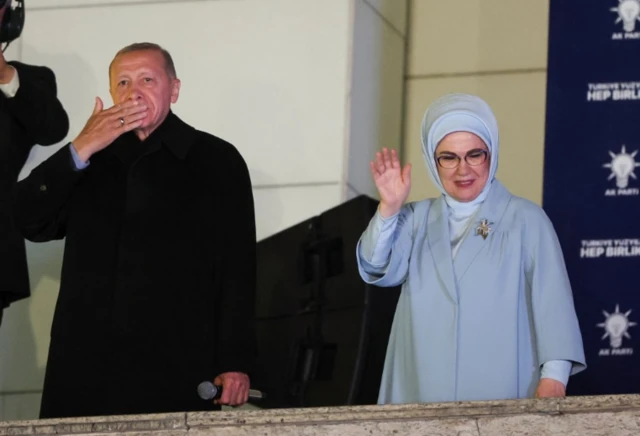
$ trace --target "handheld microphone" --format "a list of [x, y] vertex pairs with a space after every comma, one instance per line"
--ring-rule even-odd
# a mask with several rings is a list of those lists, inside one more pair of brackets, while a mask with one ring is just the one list
[[[206, 400], [220, 399], [223, 390], [222, 386], [217, 386], [208, 381], [204, 381], [198, 385], [197, 392], [201, 399]], [[249, 389], [249, 400], [261, 400], [266, 398], [266, 394], [259, 390]]]

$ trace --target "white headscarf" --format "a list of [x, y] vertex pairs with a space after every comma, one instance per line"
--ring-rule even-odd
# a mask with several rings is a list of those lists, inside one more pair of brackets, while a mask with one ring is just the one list
[[[443, 96], [433, 102], [424, 114], [422, 125], [422, 145], [423, 155], [430, 177], [443, 195], [449, 210], [449, 221], [453, 252], [454, 257], [471, 223], [471, 219], [488, 194], [495, 176], [498, 164], [499, 137], [497, 121], [489, 105], [482, 99], [473, 95], [458, 93], [451, 93]], [[488, 179], [480, 194], [473, 200], [469, 202], [461, 202], [456, 200], [445, 191], [440, 179], [434, 154], [439, 142], [448, 134], [459, 131], [470, 132], [481, 138], [489, 150], [490, 165]]]

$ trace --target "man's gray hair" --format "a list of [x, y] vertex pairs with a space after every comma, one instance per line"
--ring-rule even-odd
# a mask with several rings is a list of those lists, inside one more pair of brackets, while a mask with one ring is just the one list
[[118, 56], [133, 52], [144, 51], [155, 51], [160, 52], [164, 59], [165, 63], [165, 69], [169, 77], [173, 79], [177, 78], [175, 66], [172, 58], [169, 52], [158, 44], [147, 42], [143, 42], [139, 43], [134, 43], [127, 46], [118, 51], [111, 63], [109, 67], [109, 73], [110, 75], [113, 63]]

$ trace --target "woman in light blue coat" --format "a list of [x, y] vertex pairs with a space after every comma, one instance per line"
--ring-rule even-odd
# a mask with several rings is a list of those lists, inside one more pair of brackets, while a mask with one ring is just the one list
[[390, 336], [378, 403], [409, 403], [462, 401], [564, 396], [569, 376], [586, 369], [581, 335], [562, 253], [552, 224], [542, 209], [534, 203], [513, 195], [495, 178], [499, 151], [498, 125], [491, 108], [480, 97], [464, 94], [449, 94], [435, 101], [425, 113], [422, 126], [423, 155], [432, 180], [442, 193], [440, 197], [405, 204], [410, 190], [410, 165], [401, 168], [396, 152], [384, 149], [371, 164], [371, 171], [380, 195], [380, 206], [356, 247], [359, 270], [364, 281], [382, 287], [403, 285]]

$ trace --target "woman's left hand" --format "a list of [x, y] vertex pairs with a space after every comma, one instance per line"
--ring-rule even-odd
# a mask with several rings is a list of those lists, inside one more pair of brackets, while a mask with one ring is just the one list
[[540, 380], [535, 393], [535, 398], [561, 398], [566, 396], [564, 384], [556, 380], [549, 378], [542, 378]]

